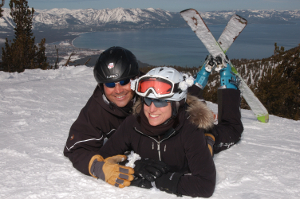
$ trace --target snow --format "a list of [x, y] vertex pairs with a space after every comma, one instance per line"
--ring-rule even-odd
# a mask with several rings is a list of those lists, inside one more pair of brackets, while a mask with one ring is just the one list
[[[154, 189], [150, 190], [134, 187], [129, 187], [122, 189], [117, 188], [104, 182], [82, 174], [74, 169], [70, 161], [63, 156], [63, 150], [70, 126], [78, 116], [79, 112], [91, 95], [96, 85], [92, 69], [84, 66], [64, 67], [57, 70], [26, 70], [22, 73], [8, 73], [0, 72], [0, 171], [0, 198], [10, 199], [37, 198], [47, 199], [58, 198], [141, 198], [145, 199], [156, 198], [175, 198], [177, 197]], [[260, 198], [268, 199], [283, 198], [295, 199], [300, 197], [300, 139], [299, 132], [300, 122], [270, 115], [270, 122], [266, 124], [258, 122], [252, 112], [248, 110], [242, 110], [242, 119], [244, 126], [244, 131], [241, 142], [229, 149], [214, 156], [217, 172], [217, 183], [213, 198], [241, 198], [245, 199]], [[217, 111], [217, 104], [207, 103], [212, 110]], [[182, 198], [191, 198], [186, 196]]]

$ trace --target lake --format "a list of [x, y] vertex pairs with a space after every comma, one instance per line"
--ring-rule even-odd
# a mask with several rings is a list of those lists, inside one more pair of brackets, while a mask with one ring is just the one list
[[[202, 43], [191, 29], [187, 27], [188, 28], [155, 29], [147, 29], [132, 31], [106, 32], [96, 32], [86, 33], [81, 35], [73, 41], [74, 46], [81, 48], [98, 49], [106, 49], [112, 46], [121, 46], [130, 50], [135, 54], [138, 60], [153, 65], [172, 65], [193, 67], [202, 65], [208, 52]], [[274, 43], [276, 42], [278, 46], [283, 46], [287, 50], [297, 46], [300, 42], [300, 24], [290, 25], [275, 25], [249, 24], [235, 41], [227, 53], [228, 57], [231, 59], [237, 58], [258, 59], [270, 57], [274, 51]], [[218, 39], [226, 25], [210, 25], [209, 28], [217, 40]]]

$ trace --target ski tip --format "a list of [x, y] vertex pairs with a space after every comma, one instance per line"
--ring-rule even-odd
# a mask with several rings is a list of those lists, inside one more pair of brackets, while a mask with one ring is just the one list
[[193, 12], [199, 15], [200, 15], [198, 11], [192, 8], [187, 9], [183, 10], [180, 12], [181, 15], [189, 12]]
[[269, 114], [265, 114], [267, 115], [259, 116], [257, 117], [258, 121], [262, 122], [263, 123], [268, 123], [269, 121]]
[[243, 24], [247, 24], [248, 23], [247, 20], [239, 15], [236, 14], [231, 17], [235, 17], [238, 21], [239, 19], [239, 22]]
[[180, 13], [181, 13], [191, 10], [196, 10], [194, 9], [191, 8], [187, 9], [180, 11]]

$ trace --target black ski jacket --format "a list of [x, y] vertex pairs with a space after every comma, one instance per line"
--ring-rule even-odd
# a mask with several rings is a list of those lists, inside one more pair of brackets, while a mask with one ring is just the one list
[[121, 125], [115, 133], [105, 144], [100, 151], [100, 155], [104, 158], [119, 154], [123, 154], [127, 151], [133, 151], [141, 156], [141, 158], [149, 158], [162, 161], [171, 167], [171, 172], [176, 172], [185, 174], [180, 179], [177, 188], [177, 193], [179, 194], [197, 197], [210, 197], [214, 191], [216, 179], [216, 172], [214, 163], [211, 155], [206, 143], [206, 140], [204, 135], [205, 131], [213, 127], [213, 120], [211, 111], [204, 103], [199, 101], [196, 97], [188, 96], [187, 100], [190, 105], [187, 111], [182, 111], [178, 119], [179, 123], [177, 123], [175, 128], [169, 130], [163, 135], [157, 137], [153, 137], [145, 134], [141, 129], [140, 124], [137, 119], [141, 106], [139, 106], [140, 100], [133, 108], [134, 112], [136, 109], [136, 114], [128, 117]]
[[[86, 175], [90, 175], [88, 169], [89, 162], [94, 155], [99, 154], [100, 148], [103, 146], [104, 140], [108, 139], [131, 113], [127, 112], [108, 101], [103, 94], [103, 92], [98, 85], [95, 89], [93, 94], [88, 101], [71, 127], [69, 133], [64, 150], [64, 155], [69, 158], [75, 168]], [[211, 128], [210, 132], [215, 135], [216, 141], [214, 147], [214, 151], [215, 153], [228, 148], [240, 140], [243, 129], [243, 124], [242, 126], [239, 107], [240, 103], [239, 92], [230, 89], [226, 89], [228, 94], [227, 95], [221, 94], [221, 98], [228, 103], [232, 102], [230, 106], [225, 106], [219, 105], [219, 120], [221, 120], [223, 111], [231, 124], [230, 126], [223, 122], [219, 122], [218, 128]], [[190, 93], [199, 98], [202, 99], [202, 91], [195, 86], [188, 90]]]
[[99, 154], [99, 149], [103, 146], [104, 140], [109, 138], [116, 130], [125, 119], [125, 118], [131, 114], [131, 112], [127, 112], [107, 100], [101, 88], [97, 86], [93, 94], [88, 101], [81, 111], [77, 119], [73, 124], [70, 129], [69, 134], [64, 151], [64, 155], [69, 158], [75, 168], [86, 175], [90, 175], [88, 169], [88, 164], [90, 160], [95, 154]]

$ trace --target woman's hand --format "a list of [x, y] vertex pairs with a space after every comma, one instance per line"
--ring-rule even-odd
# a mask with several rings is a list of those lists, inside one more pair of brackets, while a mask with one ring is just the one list
[[168, 164], [167, 166], [164, 162], [147, 158], [143, 158], [145, 159], [138, 160], [133, 163], [135, 164], [134, 171], [134, 175], [137, 176], [141, 177], [151, 182], [155, 181], [155, 179], [161, 176], [166, 173], [170, 170]]

